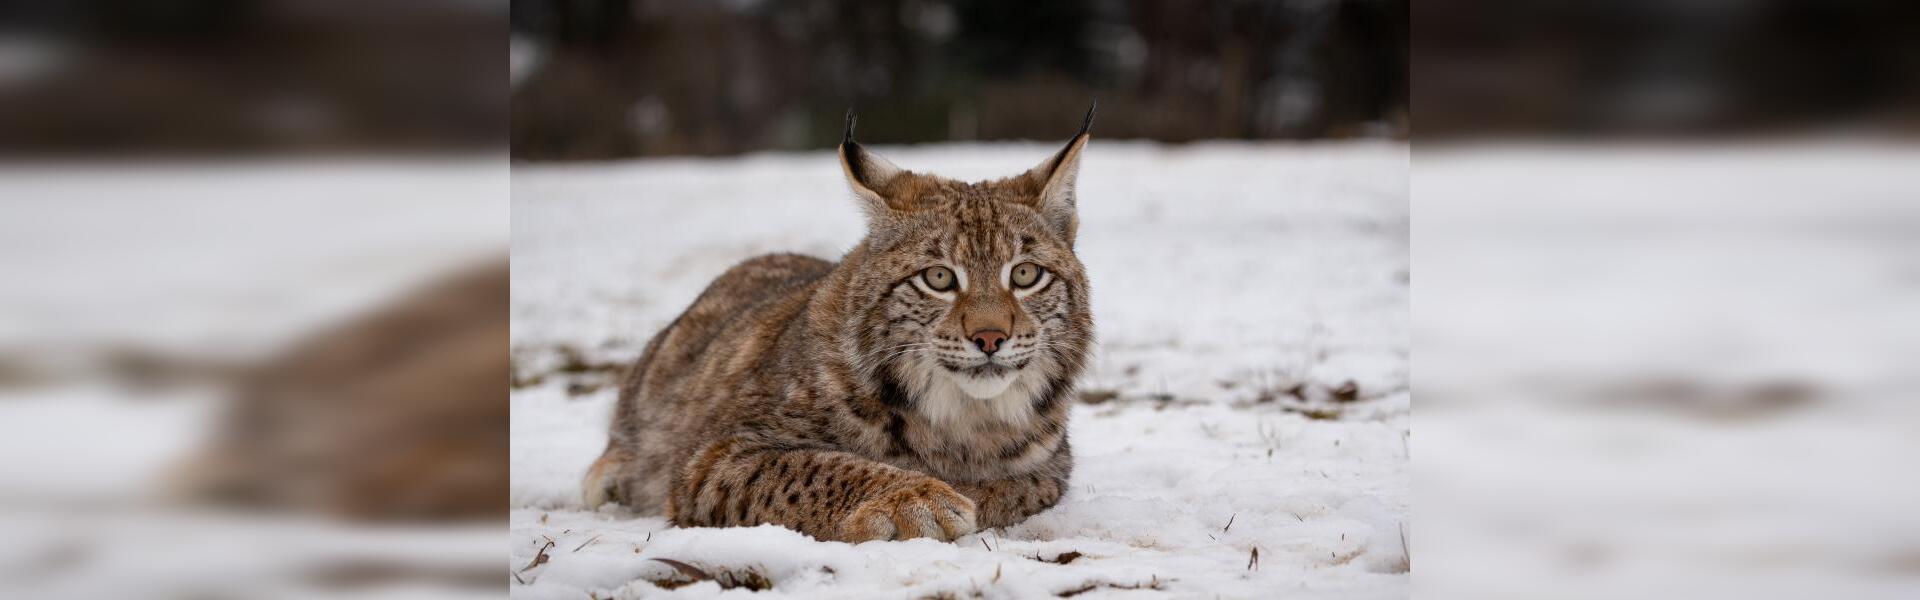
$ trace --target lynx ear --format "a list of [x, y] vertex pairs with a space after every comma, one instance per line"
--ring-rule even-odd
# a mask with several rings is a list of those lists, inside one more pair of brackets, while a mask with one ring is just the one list
[[887, 160], [863, 148], [853, 138], [855, 118], [851, 109], [847, 112], [845, 132], [839, 150], [840, 163], [851, 189], [862, 201], [862, 207], [872, 219], [878, 219], [887, 215], [895, 208], [882, 193], [892, 181], [908, 173]]
[[1075, 186], [1080, 156], [1090, 137], [1090, 129], [1097, 105], [1097, 99], [1089, 108], [1080, 131], [1056, 154], [1021, 176], [1030, 190], [1037, 190], [1032, 199], [1033, 205], [1069, 244], [1073, 244], [1077, 229], [1077, 216]]

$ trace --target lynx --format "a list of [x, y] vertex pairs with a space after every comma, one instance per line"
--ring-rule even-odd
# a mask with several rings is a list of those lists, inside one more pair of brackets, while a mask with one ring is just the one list
[[1090, 107], [1080, 131], [1059, 151], [1025, 174], [972, 183], [904, 170], [855, 143], [852, 113], [838, 151], [842, 172], [868, 219], [868, 235], [837, 263], [788, 253], [758, 257], [736, 265], [716, 279], [684, 313], [654, 337], [622, 382], [607, 448], [584, 478], [587, 505], [619, 503], [645, 515], [663, 513], [679, 526], [781, 525], [823, 540], [852, 542], [923, 537], [951, 540], [979, 529], [1011, 525], [1054, 505], [1065, 491], [1073, 463], [1066, 428], [1073, 387], [1093, 340], [1088, 281], [1073, 249], [1077, 226], [1075, 181], [1094, 115]]
[[500, 458], [510, 445], [509, 400], [499, 384], [510, 370], [506, 323], [499, 317], [509, 304], [509, 264], [504, 258], [470, 267], [297, 343], [287, 353], [246, 372], [213, 444], [173, 471], [172, 489], [183, 500], [305, 513], [365, 521], [499, 520], [506, 514], [497, 499], [509, 489], [509, 471]]

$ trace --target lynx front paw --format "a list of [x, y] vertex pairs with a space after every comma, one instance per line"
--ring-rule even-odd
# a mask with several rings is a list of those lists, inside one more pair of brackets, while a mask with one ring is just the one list
[[850, 542], [928, 537], [948, 541], [974, 531], [976, 526], [975, 504], [943, 482], [929, 478], [925, 479], [893, 488], [861, 503], [846, 519], [842, 527], [842, 538]]
[[584, 479], [582, 487], [583, 499], [587, 508], [591, 510], [608, 503], [619, 503], [623, 501], [619, 494], [619, 488], [613, 474], [621, 467], [620, 463], [623, 453], [609, 451], [594, 462]]

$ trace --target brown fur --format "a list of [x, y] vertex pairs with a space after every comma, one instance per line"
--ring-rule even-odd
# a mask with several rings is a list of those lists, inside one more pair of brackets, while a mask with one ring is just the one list
[[345, 323], [327, 328], [249, 375], [213, 447], [177, 470], [179, 491], [195, 499], [324, 514], [362, 520], [498, 520], [506, 517], [510, 405], [502, 383], [509, 374], [508, 330], [509, 262], [500, 259], [469, 269]]
[[[1025, 174], [996, 181], [968, 183], [903, 171], [852, 142], [841, 147], [842, 168], [870, 216], [869, 236], [837, 263], [795, 255], [768, 255], [745, 261], [718, 277], [680, 317], [654, 337], [623, 383], [607, 450], [589, 471], [584, 489], [590, 505], [613, 500], [643, 513], [665, 513], [679, 526], [783, 525], [822, 539], [851, 541], [919, 537], [950, 539], [977, 529], [1010, 525], [1055, 504], [1065, 491], [1072, 464], [1066, 428], [1071, 387], [1092, 341], [1087, 281], [1072, 249], [1075, 230], [1073, 180], [1088, 136], [1084, 130], [1065, 149]], [[1017, 294], [1003, 274], [1021, 260], [1043, 266], [1046, 278]], [[936, 264], [954, 269], [964, 283], [945, 295], [926, 287], [921, 273]], [[1001, 366], [980, 366], [989, 357], [968, 335], [991, 328], [1008, 335], [994, 358]]]

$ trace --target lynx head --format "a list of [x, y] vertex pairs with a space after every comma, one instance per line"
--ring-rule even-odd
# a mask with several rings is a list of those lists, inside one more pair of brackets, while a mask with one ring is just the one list
[[964, 182], [902, 169], [854, 143], [852, 114], [839, 152], [843, 171], [869, 218], [869, 232], [860, 249], [849, 257], [853, 329], [860, 334], [848, 342], [863, 373], [905, 393], [921, 412], [936, 422], [990, 418], [1017, 422], [1026, 418], [1042, 394], [1065, 392], [1082, 365], [1093, 336], [1086, 276], [1073, 251], [1077, 226], [1075, 180], [1093, 115], [1091, 107], [1080, 132], [1061, 150], [1024, 173], [993, 181]]

